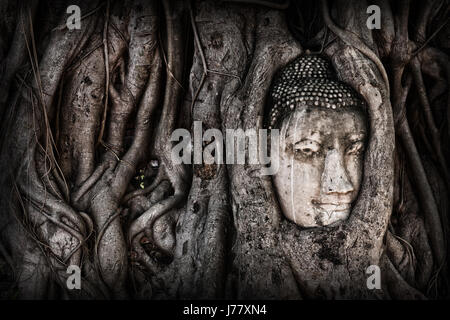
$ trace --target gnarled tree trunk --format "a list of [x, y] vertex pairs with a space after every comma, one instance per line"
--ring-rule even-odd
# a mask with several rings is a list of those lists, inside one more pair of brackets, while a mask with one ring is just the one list
[[[0, 10], [7, 18], [1, 23], [0, 78], [1, 153], [0, 278], [2, 298], [95, 298], [99, 299], [230, 298], [295, 299], [326, 298], [407, 298], [416, 299], [448, 297], [449, 188], [450, 82], [448, 28], [449, 1], [374, 1], [381, 9], [381, 30], [371, 30], [366, 26], [368, 1], [312, 1], [279, 3], [268, 1], [107, 1], [58, 1], [53, 8], [40, 0], [21, 4], [4, 0]], [[172, 157], [172, 132], [179, 127], [189, 130], [195, 141], [199, 121], [203, 129], [234, 130], [262, 129], [274, 74], [297, 56], [314, 52], [328, 57], [341, 80], [355, 89], [367, 103], [370, 130], [361, 189], [349, 219], [338, 226], [303, 229], [283, 217], [270, 175], [263, 175], [263, 164], [177, 164]], [[82, 11], [81, 30], [66, 28], [66, 8], [76, 3]], [[382, 290], [369, 290], [366, 269], [373, 264], [381, 268]], [[81, 268], [82, 290], [68, 290], [66, 283], [70, 264]], [[194, 154], [212, 142], [193, 141]], [[409, 9], [420, 4], [418, 12]]]

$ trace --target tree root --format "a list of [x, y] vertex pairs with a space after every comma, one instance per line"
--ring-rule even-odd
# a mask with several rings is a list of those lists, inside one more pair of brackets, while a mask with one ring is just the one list
[[413, 58], [410, 64], [412, 68], [412, 72], [417, 88], [420, 100], [425, 114], [425, 118], [429, 129], [431, 134], [431, 139], [437, 158], [445, 177], [447, 182], [449, 178], [448, 170], [446, 164], [447, 163], [442, 152], [440, 135], [435, 123], [430, 104], [426, 91], [425, 86], [423, 79], [420, 63], [417, 58]]
[[385, 84], [388, 98], [390, 95], [390, 90], [389, 79], [386, 71], [383, 64], [375, 53], [356, 35], [340, 28], [333, 22], [330, 16], [328, 7], [327, 0], [321, 0], [322, 13], [325, 23], [332, 32], [341, 39], [344, 43], [357, 49], [372, 61], [377, 67], [383, 79]]

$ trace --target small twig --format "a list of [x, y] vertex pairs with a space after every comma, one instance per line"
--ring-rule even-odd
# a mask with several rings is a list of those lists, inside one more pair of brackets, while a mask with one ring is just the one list
[[414, 52], [412, 54], [413, 58], [415, 56], [423, 50], [428, 44], [441, 30], [448, 22], [450, 18], [450, 17], [447, 17], [445, 20], [422, 45]]
[[101, 41], [98, 45], [92, 46], [94, 47], [81, 57], [75, 61], [67, 68], [66, 73], [70, 72], [71, 71], [80, 65], [82, 61], [92, 54], [92, 53], [104, 45], [103, 44]]
[[108, 32], [109, 16], [110, 4], [109, 0], [107, 0], [106, 14], [103, 32], [104, 59], [105, 61], [105, 97], [104, 110], [99, 135], [96, 146], [102, 141], [103, 136], [106, 123], [107, 112], [108, 108], [109, 86], [110, 79], [109, 70], [109, 62], [108, 39]]
[[115, 23], [111, 21], [110, 24], [111, 26], [114, 30], [116, 32], [126, 45], [128, 48], [128, 42], [123, 34], [118, 28]]
[[202, 61], [203, 71], [201, 79], [198, 87], [193, 97], [191, 104], [191, 112], [192, 112], [195, 102], [197, 99], [208, 73], [210, 73], [237, 78], [241, 86], [243, 81], [238, 76], [217, 71], [208, 69], [206, 60], [201, 43], [193, 13], [191, 1], [189, 3], [189, 11], [191, 23], [194, 35], [195, 42], [199, 52]]
[[134, 167], [129, 161], [121, 159], [116, 152], [116, 151], [113, 150], [112, 145], [111, 147], [107, 144], [104, 142], [102, 141], [100, 142], [105, 148], [106, 149], [112, 153], [118, 162], [123, 162], [130, 166], [130, 167], [134, 169]]
[[325, 28], [325, 34], [322, 42], [321, 49], [319, 53], [320, 54], [322, 54], [324, 49], [325, 49], [325, 44], [328, 38], [328, 28]]
[[325, 48], [329, 46], [330, 43], [336, 39], [336, 36], [334, 36], [334, 38], [327, 42], [328, 38], [328, 27], [326, 27], [324, 33], [324, 34], [321, 45], [321, 49], [318, 51], [313, 51], [310, 53], [315, 54], [322, 54]]
[[159, 45], [162, 55], [164, 62], [166, 66], [166, 70], [168, 71], [170, 77], [174, 79], [178, 86], [184, 91], [185, 91], [184, 87], [182, 85], [179, 80], [175, 77], [171, 70], [167, 61], [166, 52], [165, 54], [164, 48], [162, 44], [162, 42], [160, 38], [160, 33], [158, 33], [158, 43], [161, 45]]

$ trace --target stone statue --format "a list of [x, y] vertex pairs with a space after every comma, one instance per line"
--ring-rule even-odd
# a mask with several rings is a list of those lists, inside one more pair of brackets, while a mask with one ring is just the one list
[[280, 129], [280, 153], [279, 169], [272, 179], [277, 192], [282, 211], [287, 218], [302, 227], [315, 227], [336, 224], [347, 219], [359, 191], [362, 177], [365, 142], [367, 131], [365, 104], [352, 88], [336, 79], [330, 63], [322, 57], [314, 55], [302, 55], [282, 69], [275, 81], [271, 91], [271, 106], [268, 123], [270, 129], [276, 128]]

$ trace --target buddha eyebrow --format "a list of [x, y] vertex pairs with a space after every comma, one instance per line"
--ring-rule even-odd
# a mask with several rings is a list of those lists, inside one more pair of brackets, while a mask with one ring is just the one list
[[297, 143], [300, 142], [304, 140], [310, 140], [314, 141], [318, 143], [322, 143], [321, 142], [320, 136], [321, 138], [324, 134], [323, 132], [315, 131], [313, 131], [313, 132], [305, 134], [289, 134], [289, 131], [286, 135], [286, 139], [292, 138], [296, 137], [297, 138], [295, 142], [293, 143]]
[[297, 144], [307, 141], [317, 142], [315, 143], [321, 144], [321, 141], [316, 139], [304, 138], [299, 140], [295, 142], [293, 143], [295, 144]]

